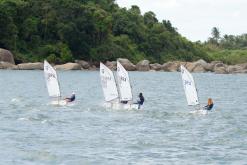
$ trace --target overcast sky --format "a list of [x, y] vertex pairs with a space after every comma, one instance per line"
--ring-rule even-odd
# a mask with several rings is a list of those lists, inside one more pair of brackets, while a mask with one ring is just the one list
[[247, 33], [247, 0], [116, 0], [119, 6], [128, 8], [134, 5], [139, 6], [142, 12], [153, 11], [156, 15], [159, 20], [170, 20], [173, 26], [177, 28], [179, 32], [184, 36], [193, 41], [199, 40], [203, 41], [207, 40], [210, 36], [212, 27], [218, 27], [222, 35], [225, 34], [232, 34], [237, 35]]

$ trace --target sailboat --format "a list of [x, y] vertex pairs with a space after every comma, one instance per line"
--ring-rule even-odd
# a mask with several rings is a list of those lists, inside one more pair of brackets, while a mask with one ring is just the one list
[[207, 110], [205, 110], [202, 108], [200, 106], [197, 90], [195, 82], [191, 73], [182, 65], [181, 64], [180, 70], [181, 68], [181, 73], [183, 84], [184, 89], [188, 105], [188, 106], [192, 106], [196, 109], [193, 111], [190, 112], [192, 113], [200, 113], [204, 114], [207, 113]]
[[102, 63], [100, 63], [100, 70], [101, 82], [105, 98], [105, 102], [106, 101], [104, 105], [108, 108], [117, 109], [138, 109], [138, 105], [137, 104], [133, 104], [133, 100], [132, 91], [131, 87], [128, 73], [122, 65], [117, 60], [117, 75], [116, 73], [117, 80], [117, 84], [113, 73], [108, 67], [107, 67]]
[[64, 100], [61, 100], [61, 95], [59, 83], [57, 74], [54, 68], [45, 60], [44, 63], [44, 75], [46, 82], [46, 84], [50, 98], [52, 98], [51, 104], [54, 105], [65, 105], [68, 103]]
[[119, 97], [115, 80], [115, 78], [112, 71], [102, 63], [100, 63], [100, 69], [101, 83], [105, 99], [106, 102], [112, 102], [110, 103], [116, 102], [118, 101], [118, 97]]

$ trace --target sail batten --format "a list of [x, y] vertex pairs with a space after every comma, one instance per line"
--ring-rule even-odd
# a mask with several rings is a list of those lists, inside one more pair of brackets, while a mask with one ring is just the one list
[[107, 101], [108, 102], [118, 98], [118, 93], [116, 84], [114, 76], [112, 71], [108, 68], [102, 63], [100, 63], [100, 71], [101, 83], [105, 99], [105, 101]]
[[120, 97], [120, 101], [131, 101], [133, 99], [131, 86], [129, 77], [128, 73], [125, 69], [121, 64], [121, 63], [117, 61], [117, 78], [119, 91]]
[[184, 89], [188, 105], [192, 106], [194, 105], [198, 105], [199, 103], [197, 91], [195, 83], [193, 77], [189, 71], [182, 65], [181, 66], [181, 73], [183, 84]]
[[59, 84], [57, 74], [53, 67], [45, 60], [44, 63], [44, 74], [45, 78], [48, 91], [49, 96], [52, 97], [56, 97], [56, 98], [61, 96]]

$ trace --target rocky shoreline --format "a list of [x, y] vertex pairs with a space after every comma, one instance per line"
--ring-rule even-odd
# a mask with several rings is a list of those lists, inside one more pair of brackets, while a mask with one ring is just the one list
[[[169, 62], [162, 64], [156, 63], [152, 64], [147, 60], [143, 60], [139, 62], [135, 65], [128, 60], [129, 59], [119, 58], [118, 61], [124, 66], [126, 70], [131, 71], [157, 71], [172, 72], [176, 72], [180, 71], [180, 65], [184, 65], [190, 72], [197, 72], [201, 73], [208, 72], [213, 72], [217, 74], [230, 74], [243, 73], [247, 73], [247, 63], [240, 64], [234, 65], [227, 65], [220, 61], [213, 61], [209, 63], [201, 59], [197, 61], [193, 62], [185, 62], [177, 61]], [[0, 49], [0, 69], [21, 70], [43, 70], [43, 63], [39, 62], [33, 63], [23, 63], [16, 65], [15, 64], [13, 56], [8, 50]], [[68, 63], [60, 65], [53, 65], [58, 70], [99, 70], [99, 63], [92, 63], [82, 60], [75, 60], [75, 63]], [[104, 64], [113, 70], [116, 70], [116, 61], [108, 61]]]

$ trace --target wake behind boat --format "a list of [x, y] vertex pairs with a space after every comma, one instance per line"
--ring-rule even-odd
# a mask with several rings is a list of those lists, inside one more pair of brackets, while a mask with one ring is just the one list
[[117, 109], [140, 109], [140, 107], [138, 104], [134, 104], [133, 102], [132, 89], [130, 83], [128, 72], [125, 69], [121, 64], [121, 63], [117, 61], [117, 73], [116, 75], [117, 79], [117, 83], [116, 83], [114, 75], [112, 71], [102, 63], [100, 63], [100, 69], [101, 83], [105, 99], [105, 101], [104, 106], [108, 108]]

